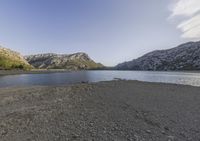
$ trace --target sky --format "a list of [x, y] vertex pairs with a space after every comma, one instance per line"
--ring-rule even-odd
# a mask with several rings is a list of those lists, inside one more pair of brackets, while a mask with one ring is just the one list
[[51, 53], [68, 54], [78, 52], [85, 52], [94, 60], [108, 66], [112, 66], [122, 62], [131, 60], [141, 56], [150, 51], [171, 48], [185, 42], [200, 40], [200, 0], [0, 0], [0, 45], [19, 52], [24, 55], [44, 53]]

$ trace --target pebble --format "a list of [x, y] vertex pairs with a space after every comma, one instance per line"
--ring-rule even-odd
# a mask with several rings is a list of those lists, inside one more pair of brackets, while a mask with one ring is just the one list
[[163, 130], [160, 132], [163, 134], [165, 134], [165, 131]]
[[173, 136], [167, 136], [167, 141], [174, 141], [175, 137]]
[[151, 133], [151, 130], [146, 130], [147, 133]]

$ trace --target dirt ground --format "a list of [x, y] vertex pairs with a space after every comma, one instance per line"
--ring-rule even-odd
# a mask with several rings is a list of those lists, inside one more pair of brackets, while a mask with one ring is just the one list
[[14, 88], [0, 88], [0, 141], [80, 141], [154, 141], [200, 141], [200, 88], [197, 87], [178, 85], [141, 82], [137, 81], [111, 81], [109, 82], [103, 82], [87, 84], [78, 84], [62, 86], [53, 86]]

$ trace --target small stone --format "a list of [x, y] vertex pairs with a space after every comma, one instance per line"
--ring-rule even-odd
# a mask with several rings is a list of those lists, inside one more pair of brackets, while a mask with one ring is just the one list
[[134, 137], [135, 141], [139, 141], [139, 137], [136, 135], [134, 135]]
[[92, 122], [89, 123], [91, 127], [92, 126], [95, 124]]
[[167, 141], [174, 141], [175, 137], [173, 136], [168, 136], [167, 139]]
[[166, 126], [163, 128], [168, 131], [169, 131], [169, 128]]
[[151, 130], [146, 130], [147, 133], [151, 133]]
[[72, 137], [73, 139], [77, 139], [79, 136], [77, 134], [73, 134]]
[[7, 131], [6, 130], [2, 130], [1, 135], [3, 136], [7, 134]]
[[165, 131], [163, 130], [160, 132], [163, 134], [165, 134]]

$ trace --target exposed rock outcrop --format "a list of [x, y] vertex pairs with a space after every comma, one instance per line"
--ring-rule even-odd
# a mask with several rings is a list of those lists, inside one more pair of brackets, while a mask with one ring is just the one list
[[85, 53], [84, 53], [80, 52], [82, 53], [68, 54], [70, 55], [62, 54], [52, 54], [54, 53], [41, 54], [26, 56], [24, 57], [30, 64], [36, 68], [43, 69], [60, 69], [75, 70], [79, 70], [98, 69], [103, 67], [103, 65], [98, 63], [96, 63]]
[[122, 70], [200, 70], [200, 41], [198, 42], [190, 42], [180, 45], [177, 47], [171, 49], [163, 50], [159, 50], [148, 53], [141, 57], [137, 59], [131, 60], [133, 61], [126, 62], [119, 64], [115, 67], [115, 69]]

